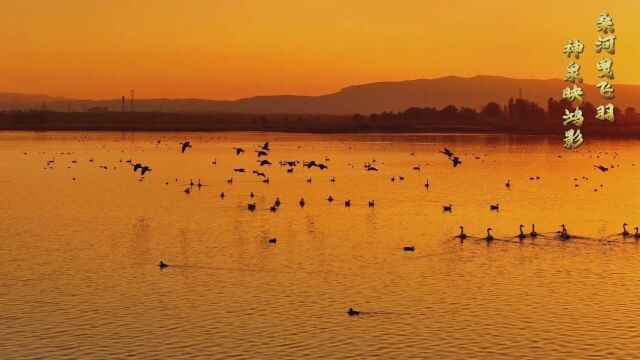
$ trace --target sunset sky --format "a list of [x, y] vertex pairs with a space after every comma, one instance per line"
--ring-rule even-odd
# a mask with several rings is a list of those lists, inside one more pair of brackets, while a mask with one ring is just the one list
[[103, 99], [118, 98], [135, 88], [138, 98], [184, 98], [233, 99], [258, 95], [283, 94], [317, 95], [334, 92], [347, 85], [381, 81], [392, 81], [453, 75], [466, 76], [485, 74], [524, 78], [555, 78], [564, 76], [568, 61], [561, 51], [566, 40], [578, 37], [587, 47], [581, 63], [586, 82], [596, 82], [594, 43], [597, 36], [595, 23], [600, 12], [610, 11], [616, 25], [617, 53], [613, 58], [617, 83], [640, 84], [640, 4], [637, 0], [613, 1], [554, 1], [517, 2], [510, 0], [465, 1], [397, 0], [324, 0], [320, 1], [282, 0], [157, 0], [135, 1], [113, 0], [23, 0], [5, 1], [0, 6], [0, 92], [42, 93], [57, 96]]

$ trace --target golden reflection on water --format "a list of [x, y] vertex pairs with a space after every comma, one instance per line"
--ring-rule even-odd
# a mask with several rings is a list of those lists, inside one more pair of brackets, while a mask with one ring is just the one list
[[[640, 353], [638, 304], [640, 300], [637, 241], [617, 235], [625, 221], [631, 233], [640, 220], [638, 145], [631, 141], [591, 141], [575, 153], [562, 150], [559, 138], [429, 135], [355, 135], [100, 133], [4, 133], [0, 133], [0, 329], [0, 355], [4, 358], [40, 357], [321, 358], [635, 358]], [[258, 167], [253, 149], [268, 139], [271, 143], [269, 185], [250, 172]], [[278, 160], [324, 160], [327, 155], [329, 170], [296, 168], [290, 175]], [[528, 233], [532, 222], [543, 236], [534, 241], [514, 239], [522, 223]], [[154, 169], [142, 182], [125, 161], [130, 158]], [[445, 145], [461, 157], [463, 164], [455, 169], [440, 151]], [[562, 223], [578, 238], [562, 243], [556, 237]], [[183, 192], [191, 178], [206, 185], [188, 195]], [[379, 172], [366, 172], [362, 164], [375, 158]], [[470, 237], [462, 244], [455, 237], [461, 224]], [[491, 227], [497, 240], [489, 244], [480, 238]], [[181, 155], [179, 142], [190, 140], [194, 147]], [[268, 210], [278, 196], [283, 203], [275, 214]], [[365, 313], [359, 317], [346, 316], [349, 306]], [[592, 167], [597, 164], [614, 167], [604, 174]], [[161, 260], [174, 265], [161, 272], [156, 265]], [[233, 146], [245, 147], [247, 153], [236, 157]], [[442, 213], [442, 204], [453, 204], [453, 213]], [[248, 169], [248, 174], [232, 173], [239, 166]], [[417, 248], [413, 253], [402, 252], [403, 245]], [[249, 201], [257, 204], [256, 212], [247, 211]], [[54, 159], [56, 163], [48, 170], [45, 161]], [[342, 205], [347, 198], [353, 202], [349, 209]], [[374, 198], [377, 206], [369, 208], [366, 203]], [[499, 213], [488, 209], [499, 202]], [[267, 244], [275, 236], [277, 245]], [[304, 209], [297, 204], [304, 197]]]

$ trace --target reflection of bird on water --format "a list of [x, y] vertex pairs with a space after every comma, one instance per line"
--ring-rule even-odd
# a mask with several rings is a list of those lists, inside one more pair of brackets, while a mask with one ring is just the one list
[[182, 152], [183, 154], [187, 149], [192, 148], [192, 146], [189, 141], [184, 141], [186, 142], [180, 143], [182, 146], [181, 150]]

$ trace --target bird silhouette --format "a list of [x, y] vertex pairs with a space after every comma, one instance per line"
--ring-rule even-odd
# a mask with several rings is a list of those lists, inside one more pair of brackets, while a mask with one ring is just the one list
[[602, 172], [607, 172], [609, 169], [607, 167], [600, 165], [594, 165], [594, 167]]
[[186, 142], [180, 143], [182, 146], [181, 150], [182, 152], [183, 154], [187, 149], [192, 148], [192, 146], [189, 141], [184, 141]]
[[439, 152], [447, 156], [448, 157], [453, 157], [454, 155], [454, 153], [445, 147], [443, 151], [441, 151]]
[[148, 166], [143, 166], [141, 169], [141, 175], [144, 176], [147, 172], [151, 172], [153, 170]]
[[241, 148], [238, 148], [234, 147], [233, 149], [236, 151], [236, 155], [239, 155], [245, 152], [245, 150]]
[[485, 241], [486, 239], [489, 243], [489, 241], [493, 241], [494, 239], [493, 235], [491, 233], [492, 229], [491, 228], [487, 228], [487, 234], [485, 238]]

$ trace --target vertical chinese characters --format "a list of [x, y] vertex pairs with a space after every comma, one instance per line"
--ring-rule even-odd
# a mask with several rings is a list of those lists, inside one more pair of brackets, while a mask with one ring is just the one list
[[[615, 54], [616, 38], [613, 20], [609, 14], [606, 12], [600, 15], [596, 23], [599, 34], [595, 44], [595, 49], [596, 53], [605, 55], [610, 57], [604, 57], [600, 59], [596, 65], [596, 69], [598, 72], [598, 78], [605, 78], [597, 84], [600, 95], [603, 99], [610, 100], [615, 99], [615, 91], [612, 85], [608, 80], [614, 80], [613, 65], [613, 61], [611, 57]], [[615, 122], [614, 105], [610, 102], [605, 105], [599, 105], [596, 109], [596, 116], [597, 120]]]

